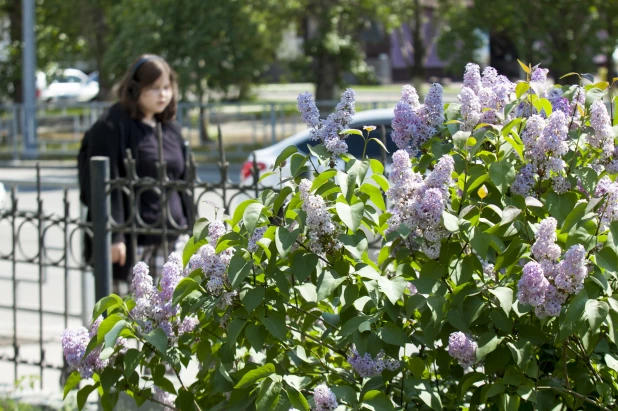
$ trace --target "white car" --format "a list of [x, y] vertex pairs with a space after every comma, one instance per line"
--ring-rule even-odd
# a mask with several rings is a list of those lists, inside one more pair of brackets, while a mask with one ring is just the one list
[[45, 88], [40, 91], [40, 100], [47, 102], [67, 101], [84, 102], [90, 101], [98, 95], [99, 91], [98, 71], [88, 75], [80, 70], [74, 69], [59, 70], [51, 77], [51, 81]]
[[[292, 145], [296, 146], [299, 153], [309, 154], [308, 145], [317, 145], [317, 141], [311, 140], [310, 131], [306, 129], [263, 149], [255, 150], [243, 164], [240, 174], [240, 184], [244, 186], [253, 186], [253, 174], [254, 170], [253, 153], [255, 156], [256, 164], [259, 171], [259, 176], [271, 171], [278, 155], [287, 147]], [[380, 126], [384, 125], [386, 134], [387, 160], [385, 166], [386, 171], [390, 170], [391, 154], [398, 149], [391, 138], [391, 124], [394, 114], [393, 109], [375, 109], [359, 112], [354, 116], [348, 128], [362, 130], [364, 126], [377, 126], [376, 130], [371, 132], [370, 137], [381, 139]], [[364, 144], [364, 139], [360, 136], [350, 133], [346, 139], [349, 152], [357, 158], [361, 158]], [[270, 175], [260, 182], [261, 187], [273, 187], [279, 183], [281, 177], [285, 179], [291, 176], [290, 161], [287, 161], [280, 174]], [[366, 155], [371, 158], [382, 159], [382, 147], [374, 141], [370, 141], [367, 147]], [[311, 160], [316, 167], [319, 161], [311, 155]], [[342, 169], [341, 163], [335, 168]], [[322, 172], [322, 167], [317, 170]], [[242, 200], [249, 198], [245, 196]], [[362, 131], [365, 136], [366, 131]]]

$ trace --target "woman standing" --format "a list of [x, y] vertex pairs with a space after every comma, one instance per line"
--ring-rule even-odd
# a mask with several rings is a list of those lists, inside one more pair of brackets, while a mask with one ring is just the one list
[[[90, 187], [89, 159], [93, 156], [109, 157], [111, 179], [128, 176], [124, 163], [129, 149], [136, 162], [137, 177], [158, 178], [157, 165], [161, 145], [164, 160], [167, 165], [167, 177], [171, 180], [182, 180], [185, 176], [188, 144], [182, 138], [179, 127], [175, 123], [178, 89], [175, 74], [166, 61], [155, 55], [143, 55], [135, 61], [125, 75], [119, 89], [119, 100], [86, 133], [83, 139], [78, 158], [80, 197], [83, 204], [88, 207], [90, 200], [90, 190], [99, 188]], [[138, 250], [136, 254], [128, 235], [113, 232], [112, 239], [113, 280], [129, 281], [135, 253], [141, 260], [149, 262], [154, 270], [151, 257], [158, 254], [165, 258], [173, 248], [162, 250], [162, 235], [141, 235], [137, 237]], [[131, 208], [136, 209], [133, 214], [139, 214], [146, 225], [161, 228], [162, 205], [160, 195], [151, 190], [147, 190], [136, 196], [136, 204], [129, 204], [129, 197], [120, 190], [111, 190], [111, 213], [116, 224], [124, 224], [131, 214]], [[177, 190], [168, 190], [167, 195], [168, 218], [167, 227], [173, 228], [172, 219], [177, 226], [186, 227], [191, 225], [192, 207]], [[87, 237], [85, 254], [89, 260], [91, 253], [91, 246]], [[162, 144], [160, 144], [156, 131], [159, 124], [162, 132]], [[178, 236], [168, 236], [168, 244], [173, 245]]]

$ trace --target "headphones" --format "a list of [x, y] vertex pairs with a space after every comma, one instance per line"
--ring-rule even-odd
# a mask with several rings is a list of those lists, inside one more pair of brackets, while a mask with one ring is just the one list
[[137, 73], [141, 66], [150, 61], [154, 60], [161, 59], [161, 57], [154, 55], [149, 55], [140, 58], [134, 65], [132, 69], [131, 68], [130, 79], [127, 89], [128, 93], [134, 98], [137, 99], [139, 96], [139, 88], [137, 83], [137, 79], [135, 77]]

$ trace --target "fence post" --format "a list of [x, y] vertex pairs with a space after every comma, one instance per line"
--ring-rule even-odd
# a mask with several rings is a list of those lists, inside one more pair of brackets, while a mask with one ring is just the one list
[[271, 141], [273, 144], [277, 142], [277, 138], [276, 127], [277, 123], [276, 118], [275, 105], [274, 103], [270, 103], [270, 110], [271, 130]]
[[90, 180], [91, 212], [93, 235], [93, 272], [95, 279], [95, 302], [111, 293], [112, 281], [111, 244], [111, 232], [109, 228], [110, 204], [110, 197], [107, 192], [109, 180], [109, 158], [105, 157], [92, 157], [90, 161]]

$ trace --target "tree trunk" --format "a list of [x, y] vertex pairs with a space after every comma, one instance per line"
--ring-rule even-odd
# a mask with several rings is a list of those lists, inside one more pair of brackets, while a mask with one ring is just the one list
[[413, 57], [413, 64], [411, 68], [411, 76], [415, 84], [420, 84], [424, 81], [425, 73], [424, 60], [426, 51], [424, 42], [425, 38], [423, 31], [424, 27], [423, 20], [423, 14], [424, 10], [420, 4], [420, 0], [414, 0], [414, 21], [412, 29]]
[[[316, 95], [316, 101], [331, 101], [335, 99], [335, 92], [338, 82], [338, 74], [336, 65], [333, 61], [331, 56], [321, 47], [317, 60]], [[333, 107], [329, 106], [328, 110], [331, 111]]]
[[205, 108], [205, 104], [208, 102], [204, 102], [204, 96], [206, 93], [200, 84], [198, 93], [199, 105], [199, 115], [198, 119], [199, 123], [201, 140], [200, 143], [201, 144], [208, 142], [211, 140], [208, 132], [209, 116], [208, 112]]
[[107, 44], [106, 40], [108, 32], [108, 27], [105, 18], [106, 13], [99, 4], [97, 5], [93, 5], [89, 10], [92, 23], [92, 30], [93, 34], [91, 38], [91, 45], [97, 70], [99, 74], [99, 93], [96, 98], [98, 100], [104, 101], [112, 98], [111, 93], [111, 86], [104, 65], [104, 59], [107, 49]]
[[22, 73], [21, 74], [22, 61], [22, 49], [21, 45], [22, 41], [22, 8], [20, 0], [9, 0], [7, 6], [10, 24], [10, 28], [9, 32], [10, 36], [10, 44], [19, 44], [16, 54], [11, 56], [14, 59], [12, 63], [14, 68], [13, 79], [13, 84], [14, 88], [12, 97], [15, 103], [19, 103], [23, 102]]

